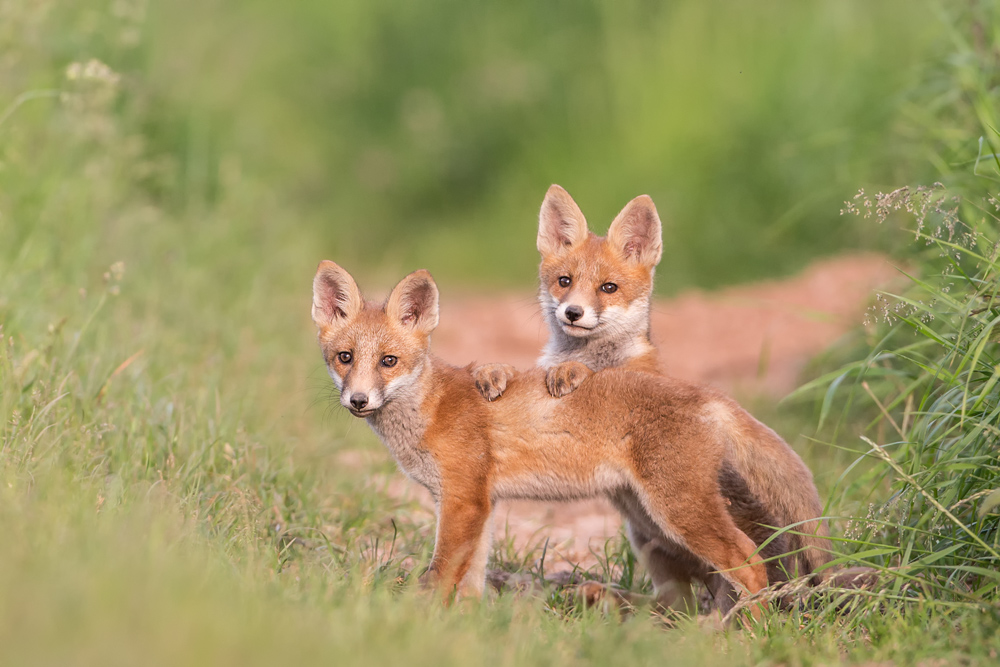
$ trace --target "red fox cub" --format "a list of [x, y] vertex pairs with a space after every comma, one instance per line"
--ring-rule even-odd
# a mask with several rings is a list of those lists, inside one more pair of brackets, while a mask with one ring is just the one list
[[[569, 396], [592, 373], [614, 367], [657, 373], [656, 351], [650, 340], [650, 306], [655, 268], [662, 256], [661, 223], [652, 199], [644, 194], [630, 201], [612, 222], [605, 238], [589, 231], [585, 217], [571, 196], [559, 185], [551, 185], [540, 209], [537, 248], [541, 255], [539, 301], [551, 335], [538, 363], [546, 372], [546, 386], [553, 397]], [[784, 560], [787, 574], [811, 574], [830, 560], [826, 528], [819, 519], [823, 510], [810, 472], [795, 452], [769, 429], [766, 436], [746, 437], [747, 431], [736, 429], [723, 440], [721, 482], [724, 495], [732, 499], [728, 507], [730, 515], [758, 545], [774, 533], [760, 526], [747, 525], [738, 514], [768, 516], [771, 526], [795, 526], [796, 533], [788, 533], [785, 546], [799, 555]], [[718, 581], [707, 580], [690, 555], [678, 544], [668, 544], [646, 532], [644, 524], [629, 522], [628, 533], [634, 549], [652, 577], [658, 603], [664, 606], [691, 606], [690, 580], [704, 580], [723, 609], [728, 606]], [[504, 364], [490, 364], [472, 369], [481, 395], [498, 404], [516, 370]], [[767, 550], [774, 554], [781, 544], [771, 543]]]
[[[492, 515], [497, 502], [506, 499], [571, 500], [603, 495], [610, 500], [649, 547], [669, 552], [689, 573], [753, 594], [782, 576], [777, 561], [766, 565], [756, 551], [762, 527], [785, 525], [754, 499], [740, 470], [763, 471], [793, 489], [810, 485], [810, 473], [779, 437], [726, 396], [709, 388], [653, 374], [611, 368], [590, 376], [577, 390], [558, 400], [548, 393], [541, 368], [511, 376], [502, 401], [485, 402], [477, 391], [470, 367], [456, 368], [431, 355], [428, 340], [438, 321], [438, 290], [429, 273], [420, 270], [405, 277], [381, 304], [365, 301], [352, 277], [332, 261], [323, 261], [314, 277], [312, 314], [323, 356], [344, 408], [368, 422], [406, 474], [431, 492], [438, 516], [435, 548], [427, 576], [443, 593], [482, 594], [492, 535]], [[788, 550], [781, 534], [773, 541], [781, 554]]]
[[[537, 365], [547, 369], [546, 381], [552, 395], [557, 397], [573, 391], [588, 373], [580, 364], [595, 372], [611, 366], [658, 373], [656, 350], [650, 340], [650, 306], [655, 268], [662, 256], [661, 224], [652, 200], [644, 194], [628, 203], [611, 224], [606, 237], [599, 237], [589, 231], [584, 216], [570, 195], [558, 185], [551, 185], [540, 209], [537, 247], [542, 259], [539, 269], [539, 302], [550, 336]], [[504, 364], [489, 364], [474, 369], [482, 393], [491, 401], [503, 394], [507, 379], [515, 370]]]

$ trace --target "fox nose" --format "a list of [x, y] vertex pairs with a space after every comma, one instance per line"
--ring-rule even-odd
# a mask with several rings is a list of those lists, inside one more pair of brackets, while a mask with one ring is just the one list
[[350, 400], [351, 405], [356, 409], [359, 410], [363, 409], [368, 403], [368, 399], [366, 394], [355, 393], [351, 395]]
[[574, 322], [582, 318], [584, 314], [583, 308], [577, 305], [569, 305], [565, 310], [565, 316], [570, 322]]

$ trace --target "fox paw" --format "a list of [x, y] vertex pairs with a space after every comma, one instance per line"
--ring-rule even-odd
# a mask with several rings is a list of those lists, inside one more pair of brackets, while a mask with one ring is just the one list
[[489, 401], [493, 401], [500, 397], [506, 389], [508, 381], [514, 377], [517, 369], [507, 364], [494, 363], [478, 366], [471, 371], [477, 388], [481, 395]]
[[592, 370], [582, 363], [574, 361], [569, 361], [549, 368], [546, 373], [546, 385], [549, 392], [556, 399], [575, 391], [586, 378], [593, 374]]
[[598, 607], [605, 614], [615, 613], [624, 615], [633, 611], [634, 601], [630, 593], [610, 585], [594, 581], [586, 581], [577, 586], [575, 592], [577, 598], [585, 608], [591, 608]]

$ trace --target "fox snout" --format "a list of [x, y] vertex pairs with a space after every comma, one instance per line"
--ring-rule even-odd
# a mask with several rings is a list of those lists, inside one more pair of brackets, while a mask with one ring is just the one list
[[362, 383], [354, 383], [347, 381], [342, 386], [340, 392], [340, 404], [349, 410], [354, 416], [361, 417], [368, 416], [381, 407], [385, 401], [384, 392], [376, 386], [366, 386]]
[[556, 317], [563, 326], [564, 330], [573, 335], [585, 335], [600, 324], [600, 314], [594, 306], [583, 305], [572, 300], [567, 300], [556, 307]]
[[567, 320], [572, 323], [580, 319], [584, 316], [585, 312], [582, 307], [575, 305], [568, 305], [564, 310], [564, 314]]
[[365, 408], [368, 403], [367, 395], [359, 392], [355, 392], [350, 395], [349, 402], [352, 407], [357, 410], [361, 410]]
[[342, 375], [331, 362], [327, 367], [328, 373], [340, 394], [340, 404], [356, 416], [367, 416], [383, 404], [381, 393], [374, 382], [368, 381], [357, 373], [349, 371]]
[[355, 417], [365, 417], [369, 416], [377, 410], [382, 404], [381, 400], [372, 401], [370, 395], [360, 392], [354, 392], [350, 394], [342, 393], [341, 398], [341, 404], [345, 406]]

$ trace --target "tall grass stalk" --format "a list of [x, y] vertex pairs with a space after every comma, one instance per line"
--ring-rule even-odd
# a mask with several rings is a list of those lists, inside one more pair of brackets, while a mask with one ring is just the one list
[[[996, 612], [1000, 579], [1000, 516], [996, 508], [1000, 481], [1000, 300], [1000, 203], [996, 195], [1000, 165], [982, 151], [998, 136], [991, 121], [997, 110], [997, 60], [984, 45], [968, 41], [955, 61], [958, 81], [969, 81], [966, 102], [949, 111], [966, 134], [954, 144], [934, 147], [953, 155], [977, 151], [975, 159], [955, 160], [940, 183], [868, 196], [862, 191], [845, 204], [844, 212], [883, 222], [904, 220], [918, 249], [903, 260], [903, 288], [880, 294], [867, 322], [873, 344], [865, 356], [802, 387], [800, 394], [819, 391], [821, 424], [839, 400], [844, 410], [842, 423], [852, 423], [860, 415], [869, 415], [868, 434], [859, 436], [868, 449], [855, 467], [867, 470], [849, 486], [855, 492], [864, 490], [871, 503], [867, 519], [850, 521], [845, 535], [857, 550], [855, 558], [880, 568], [894, 591], [923, 605], [949, 605], [959, 601]], [[983, 8], [963, 17], [973, 25], [968, 34], [981, 35], [984, 26], [999, 26], [997, 11]], [[968, 131], [981, 130], [979, 141]]]

